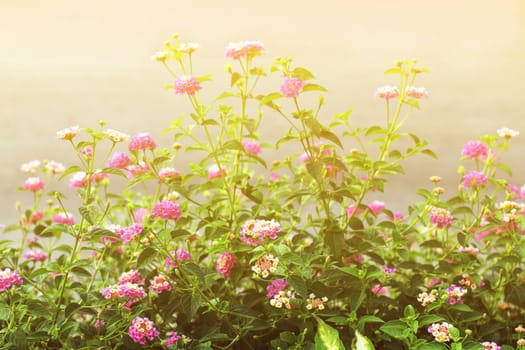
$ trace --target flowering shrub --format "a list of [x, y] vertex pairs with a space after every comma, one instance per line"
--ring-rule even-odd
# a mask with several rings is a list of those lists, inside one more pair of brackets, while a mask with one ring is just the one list
[[[208, 104], [201, 97], [211, 77], [194, 73], [193, 61], [199, 45], [175, 40], [152, 57], [173, 74], [173, 98], [189, 101], [190, 113], [171, 122], [167, 130], [173, 136], [173, 148], [161, 148], [148, 131], [133, 135], [107, 128], [103, 121], [98, 128], [72, 127], [57, 132], [56, 138], [71, 146], [79, 162], [66, 167], [55, 161], [30, 161], [20, 168], [28, 177], [19, 186], [34, 202], [27, 208], [20, 207], [20, 220], [3, 231], [20, 235], [19, 243], [5, 238], [0, 244], [0, 343], [4, 349], [354, 349], [525, 349], [525, 310], [524, 187], [511, 181], [511, 172], [502, 155], [519, 132], [506, 128], [467, 143], [458, 153], [461, 162], [457, 190], [439, 187], [440, 176], [431, 176], [428, 187], [417, 190], [422, 199], [399, 211], [381, 197], [391, 177], [403, 172], [403, 160], [421, 154], [436, 157], [420, 137], [402, 130], [404, 122], [430, 92], [413, 84], [426, 70], [410, 60], [398, 62], [385, 73], [398, 79], [397, 86], [387, 85], [374, 92], [378, 102], [386, 105], [385, 124], [354, 128], [349, 110], [326, 121], [321, 113], [325, 91], [308, 69], [294, 66], [291, 58], [277, 58], [269, 70], [255, 64], [266, 49], [262, 43], [251, 41], [229, 44], [225, 50], [230, 87]], [[287, 130], [272, 129], [272, 135], [261, 135], [261, 126], [272, 122], [281, 117], [290, 125]], [[270, 75], [271, 92], [259, 91], [256, 83]], [[191, 164], [181, 164], [177, 155], [182, 151], [193, 154]], [[303, 101], [306, 94], [321, 94], [316, 105]], [[281, 158], [267, 164], [269, 150], [278, 151]], [[78, 195], [82, 204], [76, 207], [64, 198]], [[274, 136], [279, 133], [275, 145], [263, 142], [264, 136]], [[68, 182], [70, 186], [61, 194], [56, 181]]]

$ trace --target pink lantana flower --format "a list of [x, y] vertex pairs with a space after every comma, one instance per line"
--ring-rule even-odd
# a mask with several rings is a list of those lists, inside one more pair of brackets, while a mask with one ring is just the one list
[[70, 213], [66, 213], [60, 212], [62, 213], [57, 213], [53, 218], [53, 222], [63, 224], [68, 225], [70, 226], [75, 224], [75, 220], [74, 216]]
[[134, 218], [134, 222], [138, 224], [142, 224], [143, 221], [145, 216], [149, 214], [149, 212], [147, 209], [143, 208], [139, 208], [135, 211]]
[[212, 165], [212, 166], [208, 168], [208, 179], [212, 180], [213, 179], [220, 178], [226, 175], [226, 171], [223, 169], [219, 168], [219, 166], [217, 165]]
[[494, 342], [490, 342], [486, 341], [479, 344], [483, 346], [483, 350], [501, 350], [501, 346]]
[[159, 217], [165, 220], [173, 220], [175, 221], [179, 219], [182, 213], [178, 204], [174, 202], [166, 200], [163, 200], [155, 205], [152, 211], [153, 216]]
[[487, 185], [488, 181], [487, 177], [481, 172], [473, 170], [468, 172], [468, 173], [464, 175], [462, 183], [462, 187], [466, 188], [469, 187], [482, 187], [486, 185]]
[[229, 252], [223, 252], [219, 257], [216, 264], [216, 269], [222, 276], [226, 278], [229, 277], [231, 271], [235, 264], [235, 258], [233, 254]]
[[154, 277], [150, 280], [150, 284], [149, 289], [152, 290], [158, 294], [162, 293], [164, 291], [171, 291], [172, 287], [170, 283], [164, 275], [161, 274]]
[[266, 288], [267, 292], [266, 296], [269, 298], [273, 298], [276, 295], [280, 293], [278, 292], [285, 290], [288, 285], [287, 281], [283, 279], [277, 279], [279, 280], [272, 281]]
[[175, 94], [187, 94], [191, 96], [195, 95], [196, 92], [200, 90], [202, 88], [197, 78], [190, 76], [182, 76], [178, 78], [177, 78], [174, 83], [174, 90]]
[[379, 98], [384, 99], [387, 101], [391, 99], [395, 98], [399, 96], [399, 91], [397, 86], [385, 86], [379, 88], [375, 91], [374, 95]]
[[240, 235], [240, 240], [244, 243], [253, 247], [257, 246], [261, 244], [268, 238], [273, 240], [277, 239], [277, 235], [281, 230], [280, 224], [274, 220], [256, 220], [252, 219], [247, 221], [241, 226]]
[[259, 144], [257, 142], [245, 139], [241, 141], [243, 142], [242, 143], [243, 149], [248, 153], [255, 155], [259, 154], [261, 152], [261, 148]]
[[145, 280], [140, 277], [140, 272], [137, 270], [130, 269], [129, 271], [122, 273], [120, 277], [119, 276], [118, 284], [123, 285], [127, 283], [131, 283], [141, 285], [139, 284], [144, 284]]
[[43, 189], [45, 185], [43, 181], [43, 180], [38, 177], [29, 177], [29, 178], [25, 180], [21, 187], [25, 190], [33, 192], [36, 192]]
[[130, 177], [134, 177], [143, 174], [147, 173], [150, 169], [148, 165], [143, 161], [142, 160], [137, 163], [138, 164], [130, 165], [127, 168]]
[[376, 284], [371, 288], [371, 292], [376, 295], [387, 296], [390, 294], [389, 288], [380, 284]]
[[147, 341], [152, 341], [156, 338], [159, 337], [160, 333], [156, 328], [153, 322], [146, 318], [137, 317], [132, 321], [132, 325], [129, 328], [128, 333], [131, 339], [136, 343], [140, 344], [145, 345]]
[[417, 99], [426, 98], [428, 98], [429, 94], [425, 87], [418, 87], [410, 86], [406, 88], [406, 95], [409, 97]]
[[449, 329], [453, 327], [451, 324], [444, 322], [440, 323], [442, 324], [435, 323], [428, 327], [427, 331], [434, 336], [435, 341], [441, 343], [450, 341], [450, 336]]
[[384, 202], [376, 200], [373, 200], [368, 206], [370, 210], [374, 215], [378, 215], [379, 214], [386, 208], [386, 204]]
[[297, 78], [289, 78], [291, 79], [287, 79], [281, 84], [280, 89], [280, 93], [284, 96], [290, 98], [294, 98], [298, 97], [305, 84], [305, 82]]
[[85, 172], [81, 171], [82, 172], [78, 172], [74, 173], [70, 180], [69, 185], [72, 188], [82, 188], [86, 186], [88, 181], [87, 175]]
[[435, 225], [439, 228], [441, 229], [442, 228], [451, 226], [454, 218], [451, 214], [451, 212], [445, 209], [441, 208], [433, 207], [429, 214], [430, 215], [431, 223]]
[[468, 141], [464, 146], [461, 153], [462, 156], [473, 159], [478, 159], [478, 158], [483, 160], [486, 159], [489, 153], [488, 146], [484, 143], [480, 141]]
[[23, 254], [23, 256], [25, 259], [32, 260], [36, 262], [44, 261], [46, 258], [47, 257], [45, 252], [41, 250], [31, 250]]
[[7, 268], [3, 270], [0, 270], [0, 292], [2, 292], [14, 285], [22, 285], [23, 281], [17, 272], [12, 270], [8, 268]]
[[153, 150], [156, 148], [156, 144], [152, 137], [149, 133], [138, 133], [140, 134], [133, 135], [130, 142], [129, 147], [130, 152], [135, 152], [141, 150]]
[[129, 156], [126, 153], [122, 152], [115, 152], [110, 158], [107, 163], [108, 167], [120, 169], [124, 169], [125, 168], [131, 164], [131, 160]]
[[225, 52], [225, 57], [234, 59], [236, 60], [242, 57], [253, 57], [262, 54], [264, 51], [264, 46], [261, 42], [255, 41], [243, 41], [235, 43], [231, 43], [226, 47]]

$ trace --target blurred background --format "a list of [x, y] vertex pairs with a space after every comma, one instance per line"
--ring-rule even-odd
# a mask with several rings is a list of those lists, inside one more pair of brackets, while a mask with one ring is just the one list
[[[525, 148], [525, 124], [522, 94], [525, 90], [525, 0], [445, 0], [437, 2], [409, 0], [367, 2], [354, 0], [268, 0], [262, 1], [209, 0], [189, 1], [167, 0], [136, 1], [130, 0], [10, 0], [0, 0], [0, 156], [4, 163], [0, 178], [0, 224], [10, 224], [17, 220], [15, 201], [31, 202], [30, 194], [16, 191], [27, 176], [19, 170], [21, 164], [34, 159], [56, 160], [70, 166], [76, 159], [67, 142], [55, 140], [55, 131], [74, 125], [96, 128], [99, 120], [106, 120], [108, 127], [132, 134], [149, 130], [160, 145], [169, 146], [172, 141], [169, 134], [162, 133], [172, 119], [190, 110], [186, 99], [163, 89], [173, 81], [162, 65], [149, 59], [173, 33], [179, 33], [182, 40], [200, 43], [202, 47], [194, 56], [196, 75], [214, 73], [214, 80], [204, 86], [204, 96], [209, 100], [226, 86], [223, 51], [228, 42], [255, 40], [265, 43], [267, 51], [259, 63], [269, 65], [276, 56], [293, 56], [295, 65], [307, 67], [315, 74], [318, 82], [329, 90], [323, 114], [324, 118], [353, 108], [352, 120], [357, 125], [377, 124], [384, 119], [384, 104], [372, 97], [376, 87], [397, 83], [396, 77], [382, 75], [398, 59], [413, 58], [431, 71], [419, 79], [416, 85], [426, 87], [430, 92], [430, 98], [421, 102], [422, 109], [413, 113], [404, 126], [405, 131], [415, 133], [430, 142], [430, 148], [439, 155], [438, 161], [422, 156], [405, 164], [407, 175], [397, 177], [389, 186], [384, 199], [391, 208], [406, 212], [406, 204], [416, 198], [415, 189], [429, 185], [428, 176], [440, 175], [448, 192], [453, 194], [458, 183], [457, 167], [461, 149], [466, 142], [505, 126], [522, 132], [521, 136], [511, 141], [511, 149], [504, 157], [514, 168], [513, 182], [520, 186], [525, 183], [525, 167], [522, 153]], [[263, 131], [269, 135], [285, 121], [277, 120]], [[180, 168], [190, 159], [181, 157], [174, 166]], [[309, 93], [314, 104], [318, 94]], [[265, 118], [278, 118], [267, 111]]]

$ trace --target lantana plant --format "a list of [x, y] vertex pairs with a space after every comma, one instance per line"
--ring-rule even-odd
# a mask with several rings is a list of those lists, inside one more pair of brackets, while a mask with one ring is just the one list
[[[326, 89], [317, 83], [314, 74], [286, 57], [277, 58], [270, 67], [258, 66], [258, 56], [267, 54], [265, 46], [256, 40], [229, 44], [224, 53], [230, 85], [210, 102], [200, 94], [211, 82], [211, 75], [200, 74], [193, 64], [198, 62], [199, 44], [180, 42], [177, 36], [152, 57], [165, 67], [173, 82], [168, 88], [182, 105], [187, 101], [187, 111], [166, 127], [173, 144], [163, 149], [152, 130], [130, 135], [124, 130], [112, 130], [103, 121], [93, 128], [76, 126], [57, 131], [56, 138], [78, 155], [78, 163], [65, 165], [53, 160], [31, 160], [20, 167], [27, 177], [20, 185], [21, 194], [34, 200], [27, 208], [19, 204], [20, 221], [3, 229], [8, 238], [0, 241], [0, 343], [2, 349], [458, 349], [525, 349], [524, 203], [525, 187], [512, 181], [511, 170], [504, 162], [504, 152], [520, 133], [507, 128], [468, 142], [458, 153], [458, 188], [441, 188], [439, 173], [429, 179], [427, 187], [413, 190], [422, 197], [402, 210], [384, 200], [390, 178], [402, 173], [405, 159], [417, 156], [437, 157], [419, 136], [403, 130], [410, 114], [418, 110], [430, 93], [416, 84], [427, 71], [412, 60], [400, 61], [386, 71], [389, 84], [370, 92], [370, 98], [385, 105], [385, 123], [355, 128], [350, 110], [328, 118], [322, 111]], [[265, 78], [270, 91], [261, 91], [258, 83]], [[276, 128], [275, 119], [281, 118], [288, 128]]]

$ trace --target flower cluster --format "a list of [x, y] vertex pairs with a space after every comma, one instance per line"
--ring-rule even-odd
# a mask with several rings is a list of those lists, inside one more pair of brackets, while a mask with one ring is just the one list
[[243, 139], [242, 142], [242, 146], [245, 151], [250, 154], [254, 155], [258, 155], [261, 151], [261, 147], [257, 142], [246, 139]]
[[216, 263], [216, 269], [222, 276], [226, 278], [229, 277], [231, 271], [235, 264], [235, 258], [233, 254], [229, 252], [223, 252], [219, 257]]
[[115, 152], [110, 158], [107, 163], [108, 167], [110, 167], [118, 169], [124, 169], [131, 164], [131, 160], [129, 156], [124, 152]]
[[376, 90], [374, 95], [379, 98], [387, 100], [387, 101], [391, 99], [395, 98], [399, 96], [399, 90], [397, 86], [386, 86], [379, 88]]
[[147, 318], [137, 317], [132, 321], [132, 325], [129, 327], [129, 331], [128, 333], [131, 339], [136, 343], [144, 345], [148, 341], [152, 341], [161, 334], [156, 328], [153, 322]]
[[23, 281], [17, 272], [12, 270], [8, 268], [7, 268], [3, 270], [0, 270], [0, 292], [2, 292], [14, 285], [22, 285]]
[[321, 311], [325, 309], [325, 304], [328, 300], [328, 298], [326, 297], [319, 298], [313, 293], [311, 293], [308, 298], [307, 300], [306, 309], [311, 311], [314, 310], [319, 310]]
[[113, 129], [107, 129], [105, 132], [106, 135], [108, 139], [112, 141], [113, 143], [117, 143], [127, 141], [130, 137], [129, 135]]
[[268, 277], [272, 273], [276, 271], [279, 261], [279, 259], [270, 254], [266, 254], [257, 259], [256, 263], [252, 266], [252, 270], [255, 274], [264, 278]]
[[305, 82], [297, 78], [291, 78], [285, 80], [280, 87], [280, 93], [284, 96], [290, 98], [297, 98], [299, 95], [305, 84]]
[[36, 262], [44, 261], [46, 258], [47, 257], [45, 252], [41, 250], [31, 250], [23, 254], [23, 256], [25, 259], [32, 260]]
[[466, 188], [469, 187], [475, 187], [477, 188], [485, 186], [488, 182], [488, 180], [486, 176], [481, 172], [472, 170], [465, 174], [463, 178], [462, 187]]
[[425, 87], [420, 87], [408, 86], [406, 89], [406, 95], [409, 97], [417, 99], [426, 98], [428, 98], [429, 94]]
[[434, 302], [437, 300], [438, 293], [437, 290], [433, 289], [430, 293], [424, 292], [420, 293], [417, 298], [418, 302], [424, 307], [425, 307]]
[[497, 345], [497, 343], [493, 342], [491, 342], [486, 341], [481, 343], [482, 347], [483, 345], [483, 350], [501, 350], [501, 346]]
[[147, 150], [153, 150], [156, 148], [156, 144], [152, 137], [149, 133], [138, 133], [140, 134], [133, 135], [130, 142], [128, 147], [131, 152], [134, 152], [142, 150], [144, 151]]
[[25, 190], [33, 192], [36, 192], [43, 189], [45, 185], [43, 181], [43, 180], [38, 177], [29, 177], [29, 178], [25, 180], [21, 187]]
[[463, 303], [462, 296], [466, 294], [467, 293], [467, 289], [461, 287], [454, 284], [453, 284], [448, 288], [446, 290], [449, 304]]
[[255, 247], [261, 244], [268, 238], [273, 240], [277, 239], [277, 235], [281, 230], [280, 224], [273, 220], [253, 220], [253, 219], [245, 222], [242, 226], [240, 232], [240, 238], [242, 242], [248, 245]]
[[149, 281], [150, 283], [149, 289], [152, 290], [158, 294], [162, 293], [164, 291], [171, 291], [172, 287], [170, 283], [164, 275], [158, 275], [156, 276], [155, 276]]
[[53, 222], [62, 224], [70, 226], [75, 224], [75, 220], [74, 216], [70, 213], [67, 213], [61, 212], [54, 215], [54, 216], [52, 220]]
[[192, 96], [202, 88], [197, 78], [190, 76], [182, 76], [178, 78], [177, 78], [174, 83], [174, 90], [175, 94], [187, 94], [191, 96]]
[[181, 217], [182, 213], [178, 204], [174, 202], [167, 200], [163, 200], [156, 204], [152, 210], [152, 214], [157, 217], [159, 217], [165, 220], [172, 220], [176, 221]]
[[291, 300], [295, 299], [295, 295], [292, 290], [281, 290], [275, 295], [274, 295], [270, 301], [270, 305], [274, 307], [279, 309], [284, 307], [287, 309], [292, 309]]
[[437, 226], [439, 229], [451, 226], [454, 218], [452, 216], [450, 211], [442, 208], [433, 207], [435, 208], [432, 208], [429, 214], [430, 215], [431, 223]]
[[107, 228], [121, 238], [123, 243], [125, 244], [130, 242], [138, 236], [143, 232], [143, 227], [139, 224], [134, 223], [129, 226], [125, 227], [113, 226]]
[[267, 292], [266, 296], [270, 298], [271, 298], [278, 294], [282, 291], [288, 286], [288, 282], [286, 280], [282, 279], [277, 279], [279, 280], [272, 281], [266, 288]]
[[167, 267], [177, 268], [178, 266], [177, 262], [181, 262], [188, 261], [191, 257], [190, 258], [190, 254], [187, 250], [181, 249], [180, 248], [175, 251], [176, 250], [172, 250], [169, 252], [170, 256], [166, 258], [165, 263]]
[[116, 299], [125, 298], [127, 299], [124, 304], [124, 308], [129, 309], [133, 304], [142, 299], [146, 297], [146, 293], [141, 285], [145, 281], [140, 278], [140, 274], [134, 270], [130, 270], [120, 276], [118, 283], [104, 288], [101, 293], [105, 299]]
[[435, 341], [439, 342], [441, 343], [450, 341], [450, 335], [449, 331], [453, 326], [447, 322], [443, 322], [439, 324], [438, 323], [434, 323], [430, 326], [428, 328], [428, 333], [432, 334], [434, 337]]
[[464, 146], [461, 153], [462, 156], [465, 157], [473, 159], [482, 159], [482, 160], [486, 159], [489, 153], [488, 146], [484, 143], [480, 141], [468, 141]]
[[56, 135], [57, 139], [66, 140], [72, 140], [80, 131], [80, 127], [78, 126], [74, 126], [69, 128], [68, 128], [58, 131], [57, 131]]
[[255, 41], [243, 41], [236, 43], [231, 43], [226, 47], [225, 52], [225, 57], [230, 58], [237, 60], [243, 57], [251, 57], [259, 55], [264, 52], [264, 46], [261, 42]]

